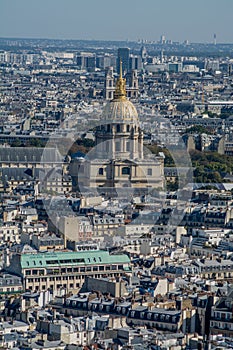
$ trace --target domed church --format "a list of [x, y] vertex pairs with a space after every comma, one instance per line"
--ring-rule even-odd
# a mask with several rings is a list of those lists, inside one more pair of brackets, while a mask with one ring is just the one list
[[125, 80], [122, 76], [122, 69], [120, 69], [120, 73], [116, 83], [114, 98], [105, 105], [103, 112], [102, 125], [95, 128], [95, 146], [87, 155], [84, 159], [77, 159], [71, 166], [71, 174], [76, 185], [79, 190], [85, 189], [98, 188], [103, 192], [108, 193], [113, 188], [117, 189], [129, 187], [139, 190], [135, 192], [141, 193], [154, 188], [164, 188], [164, 166], [162, 158], [152, 155], [143, 145], [143, 131], [141, 130], [137, 111], [135, 107], [126, 97], [126, 84]]

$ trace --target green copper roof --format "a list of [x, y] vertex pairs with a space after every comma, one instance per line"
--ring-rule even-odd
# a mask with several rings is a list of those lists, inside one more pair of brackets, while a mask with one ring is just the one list
[[111, 264], [120, 263], [128, 263], [131, 261], [127, 255], [110, 255], [108, 251], [95, 251], [73, 252], [49, 252], [34, 254], [22, 254], [21, 259], [21, 266], [23, 269], [32, 268], [42, 268], [60, 266], [68, 266], [91, 265]]

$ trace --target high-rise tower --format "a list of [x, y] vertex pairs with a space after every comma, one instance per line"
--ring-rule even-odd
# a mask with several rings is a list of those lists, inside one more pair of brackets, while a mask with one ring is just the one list
[[129, 63], [130, 49], [128, 48], [119, 48], [118, 50], [117, 65], [117, 69], [118, 75], [120, 72], [120, 62], [122, 62], [122, 69], [123, 73], [127, 73], [129, 70]]
[[217, 43], [217, 38], [215, 33], [214, 35], [214, 45], [218, 44]]

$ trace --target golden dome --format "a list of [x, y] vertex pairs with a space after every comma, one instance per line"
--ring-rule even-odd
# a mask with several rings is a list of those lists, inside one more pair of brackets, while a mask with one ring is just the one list
[[109, 122], [110, 123], [125, 123], [139, 125], [138, 113], [135, 107], [129, 100], [125, 99], [126, 100], [121, 100], [113, 99], [112, 101], [108, 102], [104, 108], [103, 112], [103, 116], [104, 120]]
[[122, 62], [120, 62], [120, 73], [116, 83], [116, 87], [114, 95], [114, 99], [107, 103], [104, 108], [103, 112], [103, 116], [104, 120], [110, 123], [125, 123], [139, 125], [138, 113], [135, 107], [126, 97], [125, 80], [122, 76]]

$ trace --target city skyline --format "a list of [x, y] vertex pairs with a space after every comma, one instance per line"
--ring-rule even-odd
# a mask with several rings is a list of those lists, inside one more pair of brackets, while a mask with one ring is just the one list
[[19, 2], [15, 0], [9, 1], [3, 0], [1, 4], [0, 25], [0, 37], [28, 38], [103, 40], [124, 40], [135, 41], [142, 39], [150, 41], [158, 41], [162, 34], [169, 40], [182, 42], [186, 40], [193, 42], [214, 42], [215, 33], [217, 43], [232, 43], [232, 36], [226, 24], [230, 23], [233, 11], [233, 2], [226, 0], [220, 2], [216, 0], [202, 2], [198, 0], [192, 3], [181, 0], [174, 2], [168, 1], [152, 0], [128, 2], [119, 1], [111, 4], [106, 0], [99, 2], [91, 0], [81, 4], [73, 0], [66, 2], [59, 0], [51, 0], [47, 3], [43, 0], [39, 3], [23, 0]]
[[106, 1], [49, 1], [10, 0], [1, 0], [5, 11], [0, 11], [0, 35], [12, 36], [0, 39], [0, 239], [0, 308], [1, 322], [0, 349], [29, 350], [91, 350], [158, 350], [233, 349], [233, 72], [233, 43], [220, 43], [232, 38], [227, 28], [231, 12], [229, 7], [215, 6], [217, 1], [191, 4], [183, 0], [162, 4], [156, 0], [118, 2], [111, 8]]

